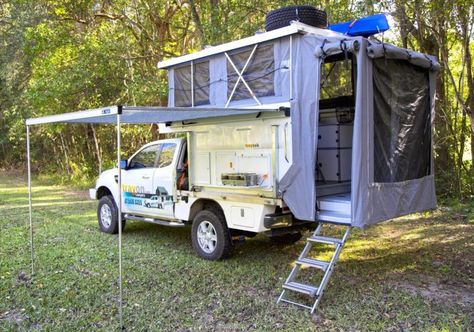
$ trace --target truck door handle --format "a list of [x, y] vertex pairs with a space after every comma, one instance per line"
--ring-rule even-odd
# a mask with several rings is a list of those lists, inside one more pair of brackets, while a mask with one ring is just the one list
[[142, 179], [150, 179], [150, 176], [148, 176], [144, 175], [143, 177], [142, 175]]

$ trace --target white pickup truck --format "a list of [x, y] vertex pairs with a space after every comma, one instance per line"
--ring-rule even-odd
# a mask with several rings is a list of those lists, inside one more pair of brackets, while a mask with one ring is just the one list
[[[160, 132], [169, 132], [183, 137], [156, 141], [145, 145], [128, 159], [122, 161], [122, 198], [123, 226], [126, 219], [149, 222], [169, 226], [183, 226], [187, 223], [192, 223], [192, 238], [193, 246], [198, 255], [206, 259], [215, 260], [228, 256], [231, 252], [235, 241], [247, 237], [252, 237], [259, 233], [264, 233], [277, 242], [292, 243], [300, 239], [302, 228], [315, 228], [315, 223], [303, 222], [295, 219], [277, 192], [278, 181], [291, 164], [291, 146], [290, 119], [283, 111], [259, 116], [237, 116], [230, 119], [206, 119], [197, 123], [160, 125]], [[95, 188], [90, 190], [91, 198], [99, 200], [98, 217], [100, 229], [107, 233], [118, 233], [118, 213], [116, 203], [119, 198], [117, 168], [101, 173]]]

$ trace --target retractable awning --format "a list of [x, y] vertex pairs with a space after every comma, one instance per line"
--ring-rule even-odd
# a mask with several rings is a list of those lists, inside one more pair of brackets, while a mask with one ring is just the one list
[[74, 123], [117, 124], [117, 115], [120, 115], [120, 123], [129, 124], [138, 124], [161, 123], [186, 121], [199, 119], [251, 114], [257, 114], [261, 112], [272, 112], [279, 111], [279, 109], [251, 108], [225, 108], [201, 108], [179, 107], [152, 107], [130, 106], [109, 106], [107, 107], [73, 112], [34, 118], [26, 119], [27, 126], [51, 123]]
[[[26, 119], [28, 182], [29, 208], [29, 222], [31, 265], [31, 273], [33, 277], [35, 273], [34, 233], [33, 226], [32, 191], [31, 174], [30, 139], [30, 126], [40, 125], [53, 123], [80, 124], [110, 124], [116, 126], [117, 138], [117, 164], [120, 164], [121, 156], [121, 124], [139, 124], [162, 123], [178, 122], [203, 119], [253, 114], [258, 114], [262, 112], [277, 112], [282, 110], [277, 108], [272, 109], [256, 108], [241, 109], [203, 108], [176, 107], [172, 108], [166, 107], [156, 107], [122, 106], [119, 105], [100, 108], [53, 115], [34, 118]], [[119, 302], [118, 306], [120, 326], [123, 330], [123, 303], [122, 280], [122, 224], [119, 223], [118, 241], [119, 273], [118, 283], [119, 287]], [[121, 179], [121, 169], [118, 167], [118, 176], [117, 181], [120, 192], [120, 197], [122, 196]], [[122, 215], [122, 203], [120, 199], [117, 203], [118, 215]]]

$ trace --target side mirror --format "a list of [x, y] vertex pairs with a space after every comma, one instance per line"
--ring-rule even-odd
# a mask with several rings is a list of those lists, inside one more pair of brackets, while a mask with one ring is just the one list
[[122, 170], [126, 170], [128, 167], [128, 160], [124, 159], [126, 160], [121, 160], [120, 163], [120, 167]]

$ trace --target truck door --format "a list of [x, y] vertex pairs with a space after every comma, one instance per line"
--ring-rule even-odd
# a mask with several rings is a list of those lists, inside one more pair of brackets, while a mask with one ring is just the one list
[[156, 168], [156, 163], [159, 157], [160, 145], [157, 144], [147, 146], [134, 155], [129, 161], [128, 169], [122, 172], [122, 184], [123, 198], [122, 202], [124, 208], [124, 212], [140, 214], [147, 214], [149, 207], [156, 204], [155, 189], [153, 186], [153, 178]]
[[152, 209], [152, 215], [159, 217], [170, 218], [174, 218], [174, 195], [176, 176], [176, 167], [174, 161], [177, 148], [177, 143], [173, 142], [164, 142], [159, 144], [160, 146], [160, 151], [153, 177], [153, 191], [156, 197], [156, 203]]

